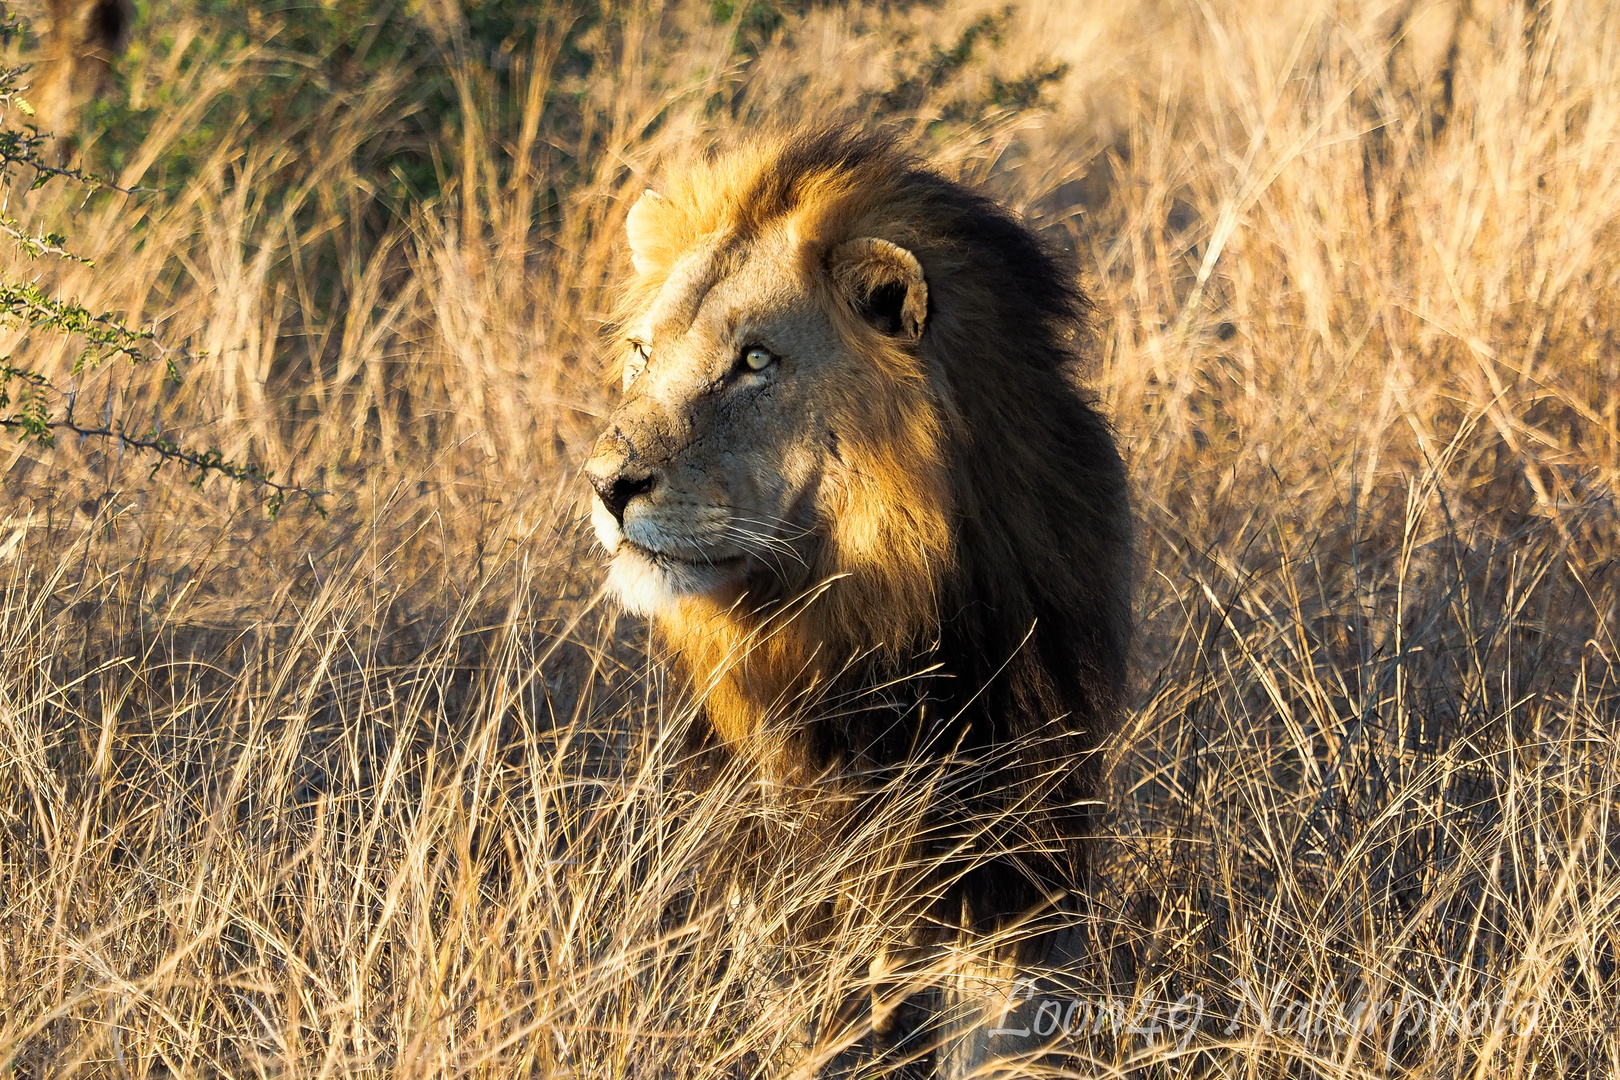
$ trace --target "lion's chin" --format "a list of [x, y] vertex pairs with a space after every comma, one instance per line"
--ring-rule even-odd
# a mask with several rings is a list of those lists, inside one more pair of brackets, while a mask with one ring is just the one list
[[740, 588], [739, 568], [734, 560], [713, 565], [691, 563], [657, 556], [627, 542], [620, 545], [613, 558], [607, 584], [625, 609], [635, 614], [650, 616], [674, 606], [684, 599], [703, 595], [723, 603], [733, 599]]

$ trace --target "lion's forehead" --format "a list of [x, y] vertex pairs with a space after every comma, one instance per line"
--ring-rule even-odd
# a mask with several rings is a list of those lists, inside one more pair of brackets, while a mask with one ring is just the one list
[[760, 329], [760, 325], [801, 314], [809, 291], [801, 275], [793, 242], [783, 237], [766, 237], [747, 244], [733, 237], [717, 236], [700, 241], [678, 259], [637, 324], [641, 336], [657, 345], [669, 346], [692, 334], [701, 337], [728, 333], [735, 328]]
[[734, 269], [735, 245], [721, 237], [695, 247], [679, 259], [659, 289], [642, 322], [644, 335], [651, 340], [666, 340], [683, 332], [695, 322], [709, 294]]

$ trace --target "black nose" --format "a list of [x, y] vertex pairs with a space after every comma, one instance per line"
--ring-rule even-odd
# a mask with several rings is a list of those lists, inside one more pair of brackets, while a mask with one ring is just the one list
[[621, 471], [605, 475], [596, 472], [587, 467], [586, 476], [604, 505], [622, 526], [624, 510], [631, 499], [651, 491], [658, 481], [654, 473], [636, 473]]

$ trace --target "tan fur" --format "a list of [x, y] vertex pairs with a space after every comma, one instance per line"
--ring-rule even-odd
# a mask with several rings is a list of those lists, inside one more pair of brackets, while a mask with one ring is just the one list
[[[972, 773], [929, 808], [931, 835], [970, 835], [918, 892], [919, 926], [959, 926], [964, 934], [997, 931], [1033, 913], [1060, 914], [1082, 884], [1101, 777], [1098, 748], [1117, 723], [1130, 635], [1131, 522], [1123, 468], [1106, 422], [1073, 378], [1087, 302], [1038, 239], [994, 203], [925, 169], [883, 137], [826, 129], [759, 143], [677, 172], [635, 203], [626, 223], [634, 269], [617, 319], [619, 375], [624, 394], [584, 469], [597, 494], [591, 517], [613, 562], [609, 580], [626, 606], [650, 616], [656, 636], [695, 686], [717, 739], [768, 778], [860, 787], [865, 768], [912, 761]], [[1060, 932], [1023, 937], [1017, 960], [1054, 956]], [[961, 1048], [984, 1041], [966, 1034], [947, 1040]]]
[[[828, 486], [823, 517], [833, 525], [830, 540], [798, 586], [827, 585], [822, 596], [791, 609], [792, 617], [760, 618], [736, 605], [732, 596], [689, 596], [653, 614], [658, 636], [705, 689], [708, 716], [721, 737], [739, 744], [759, 731], [763, 721], [803, 701], [836, 672], [860, 655], [878, 651], [893, 656], [935, 637], [939, 615], [934, 585], [953, 558], [950, 525], [953, 502], [943, 457], [939, 412], [917, 356], [902, 343], [881, 340], [830, 294], [839, 282], [807, 275], [806, 290], [822, 308], [848, 354], [860, 358], [859, 377], [821, 387], [838, 419], [840, 467], [821, 477]], [[864, 235], [882, 229], [902, 238], [910, 231], [869, 206], [871, 193], [853, 193], [836, 174], [816, 178], [795, 210], [774, 220], [746, 195], [772, 163], [779, 145], [763, 144], [704, 163], [637, 202], [628, 221], [638, 276], [628, 287], [620, 325], [632, 326], [651, 304], [682, 257], [718, 236], [747, 237], [765, 228], [798, 246], [807, 265], [841, 245], [855, 245], [839, 268], [847, 278], [920, 270], [912, 256], [891, 242]], [[908, 303], [919, 334], [926, 291]], [[779, 761], [779, 771], [794, 772], [800, 762]]]

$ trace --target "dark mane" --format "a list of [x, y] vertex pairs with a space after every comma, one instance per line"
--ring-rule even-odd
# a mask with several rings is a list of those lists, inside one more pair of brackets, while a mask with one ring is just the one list
[[[948, 396], [948, 468], [955, 501], [954, 564], [937, 583], [939, 623], [929, 658], [942, 666], [920, 691], [929, 702], [934, 745], [952, 747], [983, 765], [956, 808], [970, 818], [1004, 814], [1018, 823], [1009, 848], [959, 879], [949, 895], [984, 929], [1078, 886], [1100, 791], [1101, 745], [1116, 727], [1126, 676], [1130, 634], [1131, 526], [1125, 471], [1108, 424], [1076, 379], [1091, 306], [1075, 280], [1038, 236], [990, 198], [941, 176], [900, 151], [892, 136], [830, 129], [792, 137], [744, 197], [739, 219], [755, 230], [800, 208], [833, 180], [849, 192], [828, 218], [827, 244], [855, 235], [879, 235], [910, 249], [922, 265], [929, 289], [929, 317], [919, 350]], [[918, 736], [879, 713], [868, 725], [814, 720], [811, 741], [824, 761], [858, 758], [886, 765], [911, 752]], [[883, 682], [899, 673], [876, 669], [864, 678]]]

